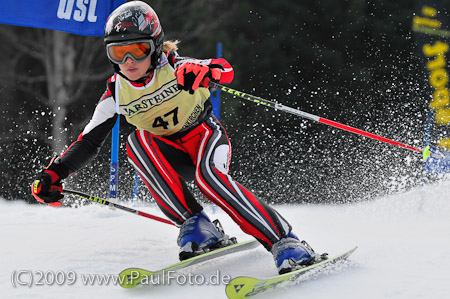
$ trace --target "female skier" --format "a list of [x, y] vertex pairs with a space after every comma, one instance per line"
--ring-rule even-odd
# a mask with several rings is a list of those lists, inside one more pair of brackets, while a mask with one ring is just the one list
[[62, 180], [83, 167], [94, 158], [113, 127], [119, 114], [125, 116], [126, 120], [138, 129], [128, 136], [127, 151], [129, 161], [136, 169], [152, 194], [163, 213], [181, 229], [177, 242], [180, 248], [180, 259], [186, 259], [216, 247], [223, 241], [223, 235], [210, 220], [188, 189], [185, 182], [194, 180], [203, 194], [210, 200], [219, 206], [248, 234], [252, 235], [268, 250], [272, 252], [279, 273], [289, 272], [301, 265], [311, 263], [315, 258], [314, 252], [305, 242], [301, 242], [292, 232], [290, 224], [274, 210], [230, 177], [229, 172], [231, 146], [225, 130], [213, 115], [208, 82], [230, 83], [234, 75], [233, 69], [225, 59], [199, 59], [180, 57], [177, 53], [177, 42], [164, 41], [164, 34], [157, 15], [149, 5], [140, 1], [132, 1], [119, 6], [109, 17], [105, 26], [104, 40], [108, 57], [116, 73], [107, 81], [107, 87], [96, 108], [92, 118], [78, 138], [59, 159], [53, 159], [32, 185], [32, 194], [38, 201], [54, 206], [61, 206]]

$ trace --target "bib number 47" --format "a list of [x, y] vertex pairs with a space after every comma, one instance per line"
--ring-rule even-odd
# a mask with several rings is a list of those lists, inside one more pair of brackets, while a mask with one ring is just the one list
[[171, 120], [173, 124], [173, 126], [175, 126], [179, 123], [178, 118], [178, 107], [175, 108], [162, 116], [156, 117], [152, 126], [152, 127], [156, 128], [157, 127], [163, 127], [164, 129], [168, 129], [170, 124], [169, 121]]

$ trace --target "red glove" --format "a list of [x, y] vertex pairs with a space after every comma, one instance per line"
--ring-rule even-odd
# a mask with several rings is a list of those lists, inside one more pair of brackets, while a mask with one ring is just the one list
[[[53, 163], [56, 157], [55, 157], [47, 168], [42, 171], [38, 179], [33, 182], [31, 186], [31, 191], [36, 200], [43, 203], [46, 203], [52, 206], [57, 207], [62, 206], [60, 201], [64, 196], [62, 195], [63, 187], [61, 181], [62, 175], [68, 174], [68, 170], [62, 165], [57, 163]], [[63, 176], [66, 177], [67, 175]]]
[[193, 94], [195, 90], [202, 86], [208, 89], [210, 80], [212, 80], [215, 82], [219, 82], [222, 74], [221, 69], [223, 68], [219, 65], [208, 65], [201, 63], [185, 62], [178, 66], [175, 72], [175, 76], [177, 77], [178, 87], [181, 90], [189, 91], [190, 94]]

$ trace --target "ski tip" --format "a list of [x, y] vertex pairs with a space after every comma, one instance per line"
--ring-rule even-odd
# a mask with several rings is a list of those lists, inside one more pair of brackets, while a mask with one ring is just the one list
[[135, 268], [130, 268], [123, 270], [119, 275], [119, 285], [124, 288], [132, 288], [136, 287], [141, 284], [143, 280], [147, 279], [152, 275], [156, 273], [149, 271], [143, 269]]
[[226, 287], [225, 292], [229, 299], [243, 299], [252, 297], [258, 293], [253, 287], [264, 281], [262, 280], [251, 277], [246, 277], [242, 276], [234, 278]]
[[312, 265], [287, 273], [270, 277], [263, 279], [259, 279], [251, 277], [242, 276], [234, 278], [228, 283], [225, 290], [228, 298], [233, 299], [240, 299], [249, 298], [256, 295], [277, 287], [281, 284], [289, 280], [295, 279], [297, 277], [301, 277], [302, 274], [314, 269], [318, 269], [323, 266], [336, 263], [336, 262], [345, 260], [359, 247], [356, 246], [340, 254], [321, 261]]

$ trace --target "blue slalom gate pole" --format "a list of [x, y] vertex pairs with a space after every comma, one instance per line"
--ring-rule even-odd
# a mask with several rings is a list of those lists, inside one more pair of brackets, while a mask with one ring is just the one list
[[[214, 116], [218, 119], [220, 118], [220, 89], [216, 89], [211, 95], [211, 99], [213, 107], [213, 112]], [[221, 58], [222, 56], [222, 44], [223, 43], [219, 42], [217, 44], [217, 58]]]
[[119, 165], [118, 161], [119, 145], [119, 135], [120, 121], [120, 117], [118, 117], [115, 125], [112, 131], [111, 157], [110, 168], [110, 188], [109, 197], [110, 201], [115, 202], [117, 201], [118, 183], [118, 171]]
[[[213, 107], [213, 113], [215, 117], [219, 120], [220, 118], [220, 114], [221, 108], [220, 110], [221, 102], [221, 92], [219, 88], [218, 88], [213, 92], [211, 94], [211, 99]], [[218, 41], [217, 46], [217, 53], [216, 58], [221, 58], [222, 56], [222, 43]], [[212, 203], [212, 213], [216, 213], [216, 205]]]

